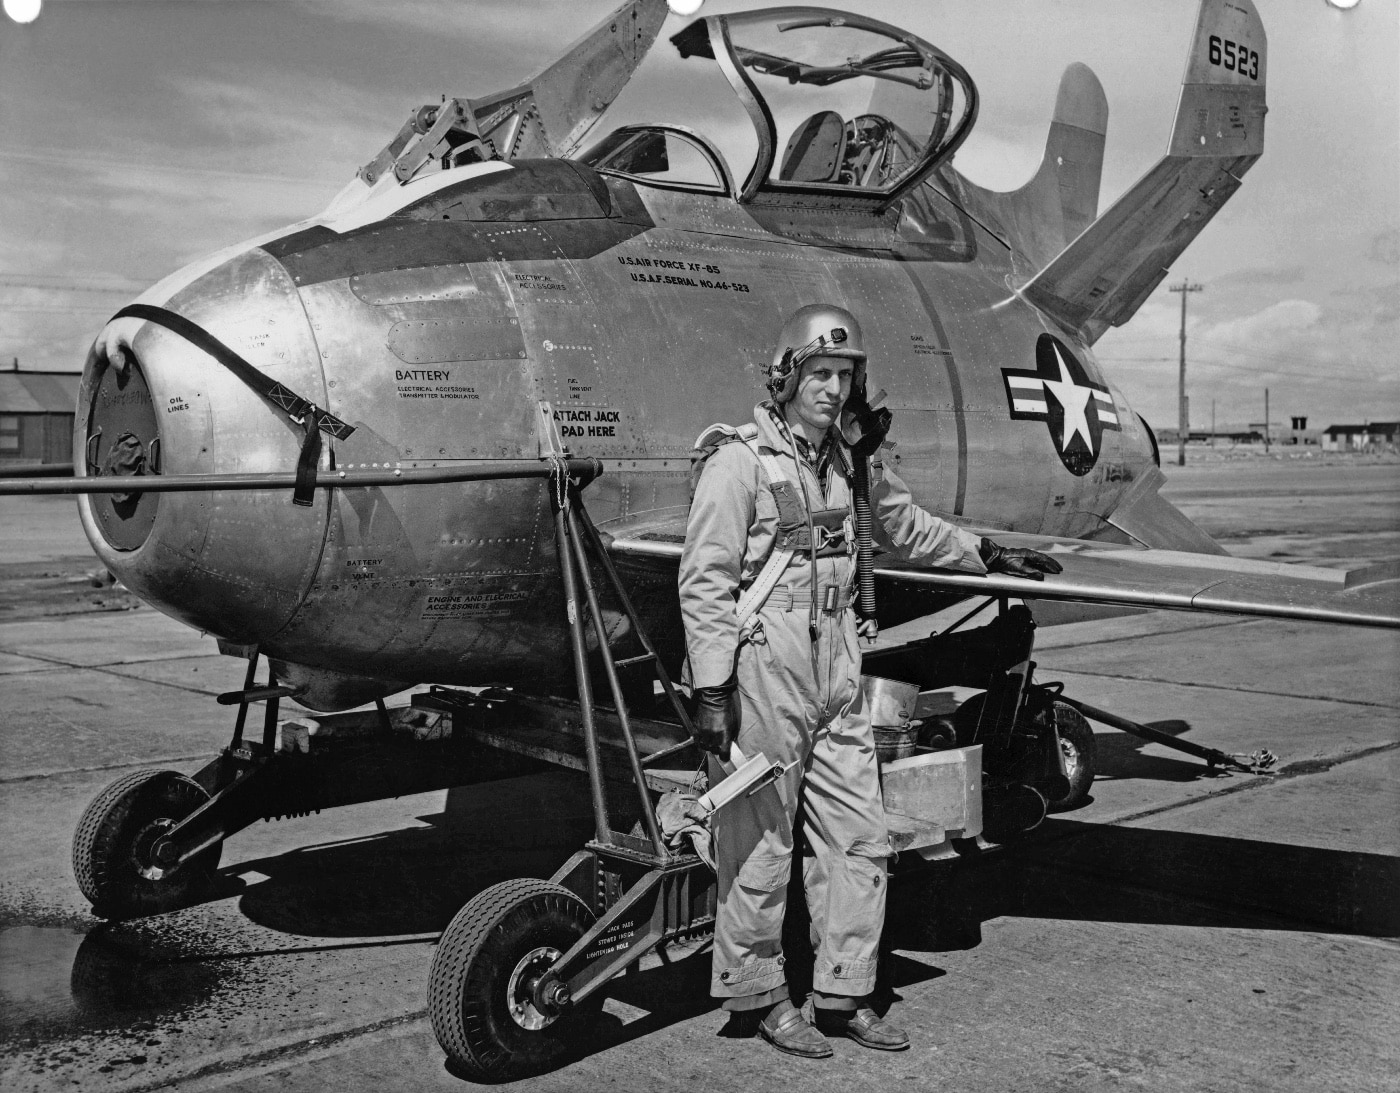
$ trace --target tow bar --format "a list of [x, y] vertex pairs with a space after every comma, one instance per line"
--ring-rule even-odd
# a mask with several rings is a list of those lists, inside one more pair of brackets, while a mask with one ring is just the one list
[[1278, 761], [1276, 756], [1266, 749], [1259, 749], [1249, 755], [1230, 754], [1189, 741], [1181, 740], [1159, 730], [1140, 724], [1061, 694], [1059, 700], [1073, 707], [1086, 717], [1122, 731], [1205, 760], [1211, 769], [1221, 768], [1244, 773], [1265, 774], [1275, 770]]

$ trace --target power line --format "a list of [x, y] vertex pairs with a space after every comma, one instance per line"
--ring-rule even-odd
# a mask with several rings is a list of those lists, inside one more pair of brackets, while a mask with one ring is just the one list
[[1213, 348], [1219, 348], [1230, 353], [1261, 359], [1279, 359], [1306, 364], [1315, 358], [1275, 351], [1261, 351], [1257, 349], [1246, 349], [1235, 344], [1208, 338], [1200, 338]]
[[[1197, 340], [1198, 346], [1204, 344], [1212, 348], [1219, 348], [1229, 353], [1264, 360], [1282, 360], [1306, 365], [1314, 362], [1317, 358], [1290, 353], [1255, 349], [1245, 349], [1234, 344], [1198, 335]], [[1100, 358], [1121, 361], [1166, 362], [1172, 358], [1163, 357], [1118, 357], [1114, 358]]]
[[1379, 379], [1342, 375], [1321, 370], [1306, 372], [1293, 371], [1263, 366], [1240, 365], [1207, 358], [1200, 358], [1201, 362], [1210, 366], [1227, 370], [1252, 373], [1257, 375], [1264, 373], [1308, 380], [1318, 380], [1330, 382], [1356, 382], [1377, 383]]
[[116, 309], [99, 305], [45, 306], [12, 306], [0, 304], [0, 313], [69, 314], [75, 312], [88, 312], [110, 314], [114, 313]]
[[78, 280], [62, 280], [56, 275], [30, 274], [9, 274], [0, 272], [0, 286], [33, 289], [47, 291], [65, 291], [133, 294], [141, 292], [156, 279], [141, 285], [135, 282], [115, 282], [101, 283], [93, 279], [85, 282]]
[[346, 181], [280, 175], [225, 169], [186, 166], [149, 160], [133, 161], [43, 150], [35, 152], [0, 151], [0, 159], [12, 162], [62, 166], [71, 170], [77, 167], [103, 167], [135, 170], [144, 173], [161, 173], [201, 177], [234, 178], [306, 186], [331, 186]]
[[[1222, 361], [1211, 358], [1195, 357], [1196, 362], [1215, 368], [1257, 374], [1266, 371], [1270, 374], [1315, 380], [1325, 380], [1329, 382], [1376, 383], [1374, 379], [1334, 374], [1322, 371], [1302, 372], [1285, 370], [1249, 364], [1240, 364]], [[1159, 357], [1115, 358], [1101, 357], [1096, 359], [1102, 364], [1117, 364], [1131, 362], [1156, 363], [1168, 363], [1173, 358]]]

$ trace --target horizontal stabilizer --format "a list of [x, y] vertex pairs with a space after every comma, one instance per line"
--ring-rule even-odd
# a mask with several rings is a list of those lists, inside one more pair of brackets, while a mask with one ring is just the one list
[[1262, 152], [1264, 139], [1266, 43], [1263, 27], [1250, 0], [1202, 0], [1167, 155], [1051, 262], [1020, 289], [1025, 298], [1067, 328], [1077, 331], [1092, 344], [1108, 327], [1126, 323], [1167, 274], [1170, 266], [1241, 184], [1241, 178]]
[[1145, 547], [1221, 555], [1228, 553], [1174, 506], [1159, 495], [1159, 489], [1166, 479], [1160, 469], [1153, 466], [1137, 480], [1111, 512], [1104, 514], [1104, 519]]

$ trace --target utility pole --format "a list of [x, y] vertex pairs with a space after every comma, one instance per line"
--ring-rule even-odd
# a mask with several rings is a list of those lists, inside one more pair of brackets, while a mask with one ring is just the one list
[[1269, 390], [1266, 386], [1264, 390], [1264, 443], [1265, 453], [1268, 454], [1270, 446], [1269, 405]]
[[1185, 449], [1187, 436], [1189, 429], [1189, 417], [1186, 393], [1186, 318], [1188, 293], [1202, 291], [1204, 286], [1184, 280], [1181, 285], [1170, 287], [1169, 291], [1181, 293], [1180, 357], [1179, 380], [1179, 431], [1178, 466], [1185, 466]]

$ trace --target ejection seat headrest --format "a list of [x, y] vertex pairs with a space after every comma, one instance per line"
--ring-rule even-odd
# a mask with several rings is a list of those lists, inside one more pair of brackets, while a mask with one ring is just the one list
[[834, 111], [822, 111], [812, 115], [797, 127], [788, 141], [784, 152], [779, 175], [780, 180], [799, 182], [832, 182], [836, 180], [844, 157], [846, 138], [846, 127], [841, 115]]

